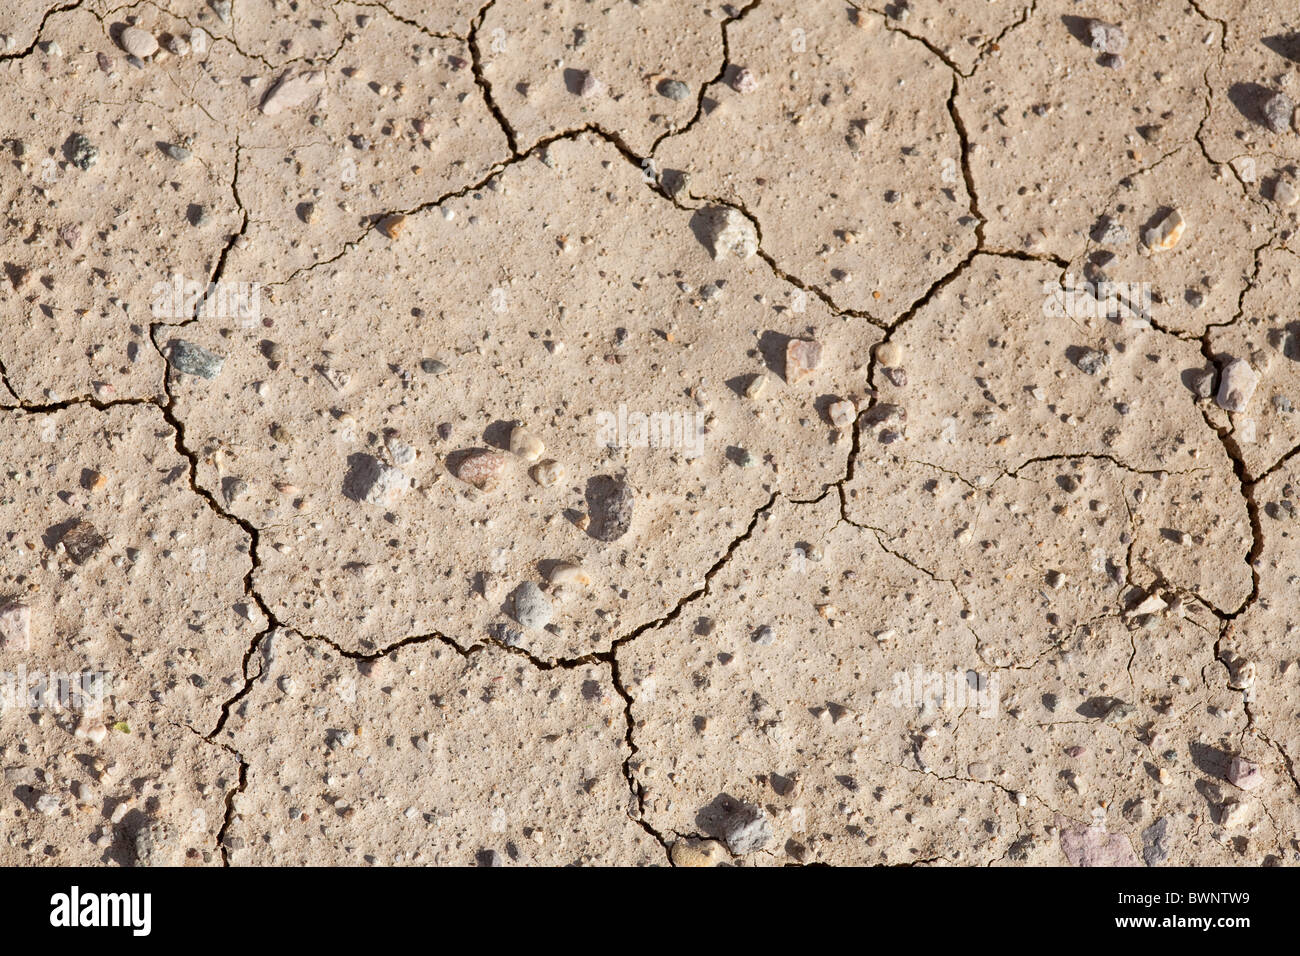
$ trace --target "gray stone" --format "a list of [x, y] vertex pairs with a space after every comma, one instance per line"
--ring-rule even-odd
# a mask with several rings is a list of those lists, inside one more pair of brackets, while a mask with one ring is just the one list
[[658, 86], [658, 91], [664, 96], [675, 101], [682, 101], [688, 98], [690, 94], [690, 89], [688, 85], [681, 81], [673, 79], [665, 79], [660, 82]]
[[634, 500], [634, 493], [626, 482], [605, 477], [601, 487], [593, 492], [591, 501], [592, 515], [591, 535], [599, 540], [608, 542], [618, 540], [630, 529], [633, 516]]
[[1282, 92], [1276, 92], [1265, 101], [1262, 106], [1262, 115], [1267, 126], [1275, 133], [1282, 133], [1290, 131], [1295, 107], [1291, 98]]
[[722, 823], [722, 835], [731, 853], [738, 856], [748, 854], [761, 849], [774, 839], [771, 824], [762, 808], [753, 804], [739, 803], [730, 808]]
[[98, 161], [99, 151], [88, 139], [85, 135], [78, 133], [73, 136], [69, 144], [71, 162], [81, 170], [88, 170]]
[[513, 593], [514, 618], [524, 628], [538, 630], [542, 629], [550, 622], [553, 612], [552, 604], [536, 583], [529, 581], [519, 585]]
[[1096, 239], [1100, 244], [1110, 246], [1119, 246], [1129, 242], [1129, 231], [1125, 226], [1112, 220], [1108, 220], [1097, 232]]
[[1086, 348], [1081, 350], [1075, 358], [1074, 363], [1080, 370], [1089, 375], [1096, 375], [1104, 368], [1109, 365], [1111, 360], [1109, 354], [1095, 349]]
[[1142, 855], [1144, 862], [1149, 866], [1155, 866], [1161, 864], [1168, 858], [1170, 851], [1170, 838], [1167, 832], [1168, 821], [1166, 817], [1161, 817], [1149, 827], [1142, 831], [1143, 848]]
[[172, 342], [168, 358], [170, 365], [179, 372], [211, 380], [219, 374], [224, 364], [225, 358], [186, 340], [178, 339]]
[[138, 866], [166, 866], [169, 862], [170, 831], [166, 823], [159, 821], [145, 826], [137, 833], [134, 844]]
[[1126, 35], [1121, 27], [1117, 25], [1098, 20], [1092, 20], [1089, 24], [1089, 33], [1091, 48], [1098, 53], [1116, 55], [1121, 53], [1126, 49], [1128, 41]]

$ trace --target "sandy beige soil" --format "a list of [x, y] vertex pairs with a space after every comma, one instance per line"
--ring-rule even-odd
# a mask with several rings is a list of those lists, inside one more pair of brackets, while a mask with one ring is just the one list
[[1300, 860], [1300, 703], [1299, 400], [1300, 23], [1271, 3], [970, 0], [689, 2], [544, 0], [169, 0], [14, 0], [0, 11], [0, 864], [143, 865], [1293, 865]]

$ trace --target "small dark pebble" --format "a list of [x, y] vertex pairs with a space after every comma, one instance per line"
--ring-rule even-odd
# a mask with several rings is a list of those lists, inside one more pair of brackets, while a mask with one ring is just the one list
[[94, 526], [82, 519], [66, 531], [60, 540], [72, 561], [79, 566], [84, 564], [92, 558], [106, 545], [107, 541]]

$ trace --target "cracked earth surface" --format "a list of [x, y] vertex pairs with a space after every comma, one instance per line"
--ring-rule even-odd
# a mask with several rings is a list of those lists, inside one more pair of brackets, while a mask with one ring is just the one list
[[935, 0], [764, 0], [712, 6], [665, 0], [338, 0], [15, 0], [0, 9], [1, 200], [5, 210], [0, 293], [0, 861], [7, 865], [1290, 865], [1300, 861], [1300, 560], [1295, 544], [1300, 481], [1300, 319], [1296, 319], [1300, 22], [1274, 4]]

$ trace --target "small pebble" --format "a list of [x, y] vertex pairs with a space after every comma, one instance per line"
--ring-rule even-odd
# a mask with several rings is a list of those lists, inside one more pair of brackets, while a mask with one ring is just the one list
[[1258, 372], [1246, 361], [1238, 358], [1230, 361], [1222, 368], [1220, 386], [1216, 401], [1219, 406], [1229, 412], [1244, 412], [1248, 406], [1260, 379]]
[[1215, 374], [1212, 370], [1200, 370], [1192, 373], [1189, 378], [1192, 391], [1198, 398], [1207, 399], [1213, 395]]
[[84, 716], [79, 719], [78, 724], [74, 732], [75, 737], [86, 740], [96, 745], [102, 744], [108, 735], [108, 728], [102, 721], [90, 719]]
[[900, 368], [903, 360], [903, 349], [898, 343], [890, 341], [881, 343], [876, 346], [875, 353], [878, 364], [885, 368]]
[[482, 491], [492, 491], [499, 482], [499, 477], [507, 460], [501, 453], [487, 450], [475, 450], [464, 457], [457, 468], [456, 477]]
[[534, 480], [543, 487], [551, 487], [563, 479], [565, 472], [564, 468], [557, 460], [549, 459], [534, 466], [530, 473]]
[[742, 94], [748, 94], [754, 92], [758, 86], [758, 82], [756, 76], [747, 68], [741, 68], [735, 71], [732, 82], [733, 89]]
[[710, 241], [712, 255], [715, 260], [722, 260], [729, 253], [740, 259], [748, 259], [756, 253], [758, 248], [758, 239], [756, 230], [752, 222], [738, 210], [731, 207], [722, 206], [709, 209], [704, 212], [706, 228]]
[[1127, 722], [1136, 715], [1137, 709], [1134, 705], [1121, 701], [1116, 701], [1107, 711], [1103, 718], [1103, 722], [1110, 725], [1119, 725]]
[[682, 101], [687, 99], [690, 95], [690, 89], [688, 85], [681, 81], [673, 79], [664, 79], [658, 85], [658, 91], [664, 96], [675, 101]]
[[738, 856], [748, 854], [761, 849], [773, 840], [772, 828], [764, 810], [755, 804], [738, 803], [727, 808], [727, 812], [722, 822], [722, 835], [731, 853]]
[[511, 452], [529, 462], [535, 462], [540, 458], [545, 449], [544, 443], [536, 436], [521, 426], [517, 426], [512, 429], [509, 445]]
[[593, 494], [592, 509], [593, 526], [591, 530], [592, 536], [599, 540], [609, 542], [619, 539], [629, 531], [632, 522], [634, 506], [634, 493], [626, 481], [606, 479], [605, 487]]
[[384, 218], [379, 225], [379, 229], [385, 236], [391, 240], [396, 240], [400, 237], [406, 226], [407, 218], [404, 214], [394, 214]]
[[1252, 790], [1263, 784], [1263, 775], [1257, 765], [1240, 757], [1233, 757], [1227, 768], [1226, 779], [1235, 786], [1246, 791]]
[[372, 456], [366, 455], [358, 459], [345, 479], [345, 494], [354, 500], [369, 504], [384, 505], [408, 486], [408, 482], [404, 474], [397, 468], [389, 465]]
[[248, 482], [238, 477], [228, 477], [222, 481], [223, 495], [227, 505], [231, 505], [246, 496], [250, 489]]
[[119, 40], [122, 49], [131, 55], [143, 60], [153, 55], [158, 49], [158, 43], [154, 36], [143, 30], [133, 26], [129, 26], [122, 31]]
[[787, 344], [785, 377], [787, 382], [793, 384], [807, 377], [820, 366], [822, 351], [820, 343], [814, 340], [790, 339]]
[[1109, 353], [1090, 348], [1085, 348], [1080, 351], [1075, 358], [1075, 365], [1086, 374], [1095, 376], [1110, 364], [1111, 360]]
[[72, 164], [84, 171], [96, 164], [99, 158], [99, 150], [83, 134], [79, 133], [73, 136], [69, 145]]
[[673, 865], [679, 867], [715, 867], [726, 860], [725, 848], [718, 841], [693, 838], [684, 838], [676, 841], [672, 846], [671, 857]]
[[1095, 234], [1096, 241], [1102, 245], [1114, 247], [1126, 244], [1129, 240], [1129, 231], [1125, 226], [1112, 220], [1108, 219], [1105, 223]]
[[1143, 240], [1146, 246], [1153, 251], [1167, 251], [1173, 249], [1179, 242], [1186, 228], [1186, 223], [1180, 211], [1175, 209], [1171, 211], [1154, 226], [1146, 230], [1143, 234]]
[[24, 650], [28, 646], [30, 631], [31, 610], [28, 605], [16, 602], [10, 602], [0, 607], [0, 648], [11, 643], [16, 644], [21, 643]]
[[81, 519], [64, 533], [60, 541], [71, 560], [78, 566], [86, 564], [107, 544], [106, 540], [90, 522]]
[[581, 565], [575, 563], [560, 561], [552, 568], [548, 577], [549, 583], [554, 587], [577, 586], [590, 587], [591, 578]]
[[325, 84], [324, 72], [310, 70], [298, 72], [291, 70], [284, 73], [268, 91], [258, 108], [264, 115], [273, 116], [303, 104], [315, 94], [324, 92]]
[[417, 452], [409, 445], [401, 441], [394, 434], [386, 434], [384, 439], [386, 448], [394, 463], [399, 466], [407, 466], [413, 464], [417, 458]]
[[840, 400], [830, 404], [828, 411], [828, 416], [832, 424], [839, 428], [845, 428], [852, 424], [856, 417], [857, 411], [855, 404], [849, 400]]

